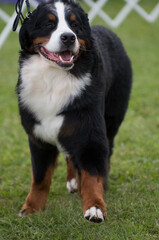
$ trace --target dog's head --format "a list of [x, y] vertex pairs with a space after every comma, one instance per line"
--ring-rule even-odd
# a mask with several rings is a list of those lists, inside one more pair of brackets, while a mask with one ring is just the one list
[[29, 52], [32, 54], [36, 53], [43, 57], [47, 62], [53, 66], [58, 67], [62, 67], [71, 69], [74, 65], [74, 63], [78, 58], [82, 51], [86, 51], [89, 47], [90, 43], [90, 26], [89, 26], [87, 14], [83, 11], [81, 7], [72, 0], [53, 0], [46, 3], [41, 3], [35, 11], [27, 18], [24, 21], [20, 31], [20, 42], [22, 50]]

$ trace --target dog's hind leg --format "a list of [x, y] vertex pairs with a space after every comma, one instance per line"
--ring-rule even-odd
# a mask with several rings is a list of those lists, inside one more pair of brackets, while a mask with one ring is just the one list
[[[123, 57], [119, 55], [116, 59], [116, 66], [118, 66], [111, 88], [110, 88], [105, 100], [105, 112], [104, 114], [106, 126], [106, 133], [109, 145], [108, 169], [109, 172], [110, 166], [110, 159], [113, 152], [114, 143], [114, 139], [125, 116], [128, 107], [128, 103], [129, 101], [132, 82], [132, 74], [131, 65], [129, 59], [128, 59], [125, 54]], [[120, 58], [124, 60], [124, 64], [120, 59], [117, 58]]]
[[67, 157], [66, 159], [67, 163], [67, 170], [66, 183], [66, 187], [70, 193], [72, 193], [77, 192], [78, 188], [77, 172], [76, 171], [74, 168], [73, 164], [71, 160], [71, 157]]
[[56, 147], [52, 147], [45, 149], [47, 148], [40, 147], [31, 141], [30, 142], [30, 146], [32, 165], [33, 172], [32, 177], [32, 183], [30, 191], [21, 210], [19, 214], [20, 217], [23, 217], [24, 215], [39, 211], [44, 209], [48, 196], [51, 183], [51, 181], [52, 175], [56, 165], [56, 161], [58, 154]]

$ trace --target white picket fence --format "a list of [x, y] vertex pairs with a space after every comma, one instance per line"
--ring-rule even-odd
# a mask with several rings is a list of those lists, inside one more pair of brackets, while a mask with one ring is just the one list
[[[102, 10], [103, 6], [107, 4], [109, 0], [99, 0], [95, 2], [91, 0], [83, 0], [90, 8], [90, 10], [88, 14], [91, 23], [94, 20], [96, 16], [98, 16], [104, 20], [110, 27], [117, 28], [127, 17], [132, 11], [136, 11], [139, 15], [147, 21], [147, 22], [152, 23], [159, 17], [159, 1], [154, 8], [151, 12], [152, 13], [147, 13], [138, 3], [143, 1], [141, 0], [123, 0], [125, 3], [124, 7], [120, 10], [116, 17], [113, 19], [105, 12]], [[4, 28], [0, 34], [0, 48], [1, 48], [11, 31], [13, 22], [16, 16], [16, 15], [15, 11], [11, 17], [0, 8], [0, 17], [6, 24]], [[36, 0], [30, 0], [31, 5], [35, 8], [37, 4]], [[25, 7], [26, 6], [23, 6], [23, 12]], [[17, 28], [17, 33], [19, 29], [20, 28]]]
[[[0, 48], [1, 48], [7, 38], [12, 30], [13, 23], [17, 15], [15, 11], [12, 16], [10, 16], [4, 11], [0, 8], [0, 19], [2, 19], [6, 24], [4, 28], [0, 34]], [[31, 0], [30, 2], [33, 8], [36, 8], [38, 4], [35, 0]], [[24, 3], [22, 10], [22, 12], [25, 10], [26, 6]], [[16, 31], [17, 32], [19, 32], [19, 25]]]
[[108, 14], [102, 10], [102, 7], [108, 3], [108, 1], [112, 1], [110, 0], [99, 0], [95, 2], [91, 0], [84, 0], [84, 1], [91, 9], [89, 13], [89, 18], [91, 23], [97, 15], [101, 18], [110, 26], [114, 28], [117, 28], [127, 17], [132, 11], [136, 11], [142, 18], [144, 18], [147, 22], [152, 23], [159, 17], [159, 1], [154, 8], [151, 12], [152, 13], [147, 13], [139, 4], [139, 2], [142, 2], [142, 0], [123, 0], [125, 3], [124, 7], [123, 7], [114, 19], [110, 18]]

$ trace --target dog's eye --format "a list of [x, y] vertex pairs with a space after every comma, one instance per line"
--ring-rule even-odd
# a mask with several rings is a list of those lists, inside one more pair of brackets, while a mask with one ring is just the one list
[[77, 22], [72, 22], [71, 25], [73, 28], [77, 28], [78, 26]]
[[49, 23], [44, 26], [50, 29], [55, 27], [55, 23]]

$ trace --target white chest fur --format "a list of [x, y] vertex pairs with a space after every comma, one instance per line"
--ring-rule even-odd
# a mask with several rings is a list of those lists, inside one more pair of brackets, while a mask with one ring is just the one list
[[58, 134], [62, 125], [65, 117], [61, 115], [57, 115], [64, 106], [66, 106], [73, 101], [75, 97], [80, 95], [85, 86], [90, 84], [90, 74], [85, 75], [84, 77], [79, 79], [75, 77], [67, 71], [62, 69], [58, 69], [51, 66], [42, 58], [37, 55], [33, 56], [23, 64], [21, 71], [22, 84], [21, 85], [20, 97], [21, 103], [29, 109], [40, 122], [40, 124], [36, 124], [34, 128], [34, 134], [39, 138], [44, 141], [58, 146]]

